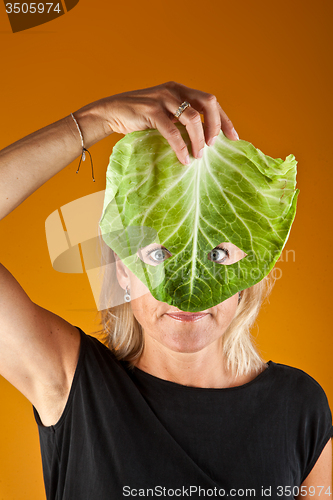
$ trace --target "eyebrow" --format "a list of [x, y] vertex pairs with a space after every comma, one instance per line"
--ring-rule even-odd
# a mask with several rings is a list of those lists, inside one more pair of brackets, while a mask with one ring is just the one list
[[138, 249], [138, 252], [140, 252], [144, 251], [147, 247], [155, 245], [158, 245], [160, 248], [165, 250], [169, 252], [170, 253], [171, 253], [167, 248], [162, 245], [158, 243], [152, 243], [148, 245], [147, 245], [144, 247]]

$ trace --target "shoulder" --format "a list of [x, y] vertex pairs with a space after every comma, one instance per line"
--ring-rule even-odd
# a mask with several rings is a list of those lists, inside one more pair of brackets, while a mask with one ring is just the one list
[[318, 389], [322, 389], [320, 383], [308, 373], [301, 369], [296, 367], [271, 361], [270, 360], [269, 365], [277, 380], [280, 380], [289, 385], [296, 386], [305, 386], [311, 388]]
[[316, 408], [320, 410], [329, 410], [328, 402], [326, 394], [323, 388], [315, 378], [303, 370], [295, 367], [280, 363], [270, 361], [271, 377], [274, 387], [284, 394], [294, 405], [299, 407], [299, 409], [310, 408]]
[[124, 362], [123, 362], [117, 358], [116, 353], [109, 349], [101, 335], [97, 334], [93, 335], [87, 334], [79, 327], [77, 327], [81, 335], [81, 353], [80, 360], [82, 365], [91, 366], [95, 365], [105, 366], [111, 368], [119, 368], [124, 371], [125, 366]]
[[81, 349], [84, 351], [94, 351], [110, 357], [113, 359], [117, 359], [115, 355], [108, 347], [99, 333], [92, 334], [88, 334], [83, 331], [80, 327], [76, 326], [80, 333], [81, 337]]

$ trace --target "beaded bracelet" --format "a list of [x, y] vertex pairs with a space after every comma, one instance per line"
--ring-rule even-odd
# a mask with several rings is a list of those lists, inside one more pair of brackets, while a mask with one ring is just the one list
[[80, 128], [72, 112], [71, 115], [75, 123], [79, 133], [81, 141], [82, 149], [82, 151], [80, 160], [78, 168], [76, 172], [77, 174], [79, 171], [79, 169], [82, 161], [85, 161], [86, 157], [86, 152], [89, 154], [91, 163], [92, 175], [93, 182], [95, 182], [94, 174], [93, 169], [93, 164], [92, 157], [89, 151], [89, 150], [84, 147], [84, 142], [82, 133]]

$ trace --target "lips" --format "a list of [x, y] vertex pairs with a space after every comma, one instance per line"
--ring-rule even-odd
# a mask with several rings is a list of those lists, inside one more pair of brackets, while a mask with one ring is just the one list
[[165, 313], [173, 319], [177, 321], [186, 322], [192, 322], [197, 321], [208, 315], [208, 313], [197, 313], [184, 312], [180, 313]]

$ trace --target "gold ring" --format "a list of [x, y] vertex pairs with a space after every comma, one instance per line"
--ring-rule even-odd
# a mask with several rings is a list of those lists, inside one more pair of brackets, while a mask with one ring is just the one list
[[186, 101], [184, 101], [179, 107], [174, 115], [177, 118], [181, 115], [186, 108], [191, 107], [190, 103]]

